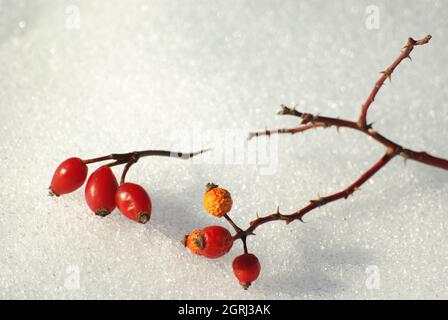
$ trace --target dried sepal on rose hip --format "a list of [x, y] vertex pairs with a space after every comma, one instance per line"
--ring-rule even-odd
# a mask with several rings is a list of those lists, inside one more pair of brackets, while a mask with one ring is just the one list
[[239, 256], [235, 258], [232, 265], [234, 274], [239, 281], [240, 285], [246, 290], [250, 287], [251, 283], [257, 279], [259, 275], [261, 270], [261, 266], [257, 257], [253, 254], [249, 253], [244, 254]]
[[192, 253], [203, 256], [207, 258], [214, 259], [221, 257], [230, 251], [233, 245], [233, 240], [232, 236], [229, 231], [225, 228], [220, 226], [210, 226], [200, 230], [196, 230], [192, 231], [189, 235], [186, 235], [183, 241], [184, 244]]
[[88, 168], [84, 161], [76, 157], [72, 157], [64, 161], [59, 165], [54, 173], [49, 189], [50, 195], [60, 196], [61, 195], [70, 193], [76, 190], [82, 186], [87, 178]]
[[225, 189], [219, 187], [219, 186], [212, 183], [208, 183], [206, 187], [206, 191], [204, 195], [204, 207], [207, 212], [212, 215], [216, 217], [221, 217], [228, 213], [231, 210], [233, 203], [230, 192]]
[[134, 221], [144, 224], [149, 221], [151, 216], [152, 206], [151, 200], [148, 194], [143, 187], [137, 184], [127, 182], [121, 184], [118, 188], [115, 194], [115, 200], [120, 212], [128, 218]]
[[118, 186], [118, 184], [114, 174], [109, 166], [101, 166], [91, 174], [87, 181], [85, 189], [85, 199], [90, 209], [97, 215], [103, 217], [109, 215], [116, 207], [115, 196]]

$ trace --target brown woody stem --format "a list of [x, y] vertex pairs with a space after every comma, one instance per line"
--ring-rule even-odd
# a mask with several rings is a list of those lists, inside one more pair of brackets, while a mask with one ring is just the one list
[[129, 152], [130, 153], [112, 154], [96, 158], [84, 160], [83, 163], [88, 164], [110, 160], [115, 160], [122, 163], [119, 164], [127, 163], [134, 157], [142, 158], [143, 157], [154, 156], [169, 157], [187, 159], [194, 157], [194, 156], [202, 154], [210, 150], [211, 149], [205, 149], [197, 152], [189, 153], [175, 152], [171, 151], [159, 150], [149, 150]]
[[246, 237], [247, 239], [247, 233], [245, 233], [242, 229], [238, 227], [234, 221], [232, 220], [228, 214], [224, 214], [224, 217], [234, 229], [236, 232], [236, 234], [242, 235], [237, 239], [241, 239], [243, 243], [243, 245], [244, 253], [248, 253], [247, 244]]
[[128, 161], [125, 165], [123, 169], [120, 181], [120, 184], [124, 184], [125, 182], [126, 175], [132, 165], [133, 165], [138, 161], [139, 157], [139, 155], [138, 154], [134, 154]]
[[224, 217], [234, 229], [237, 233], [242, 231], [242, 229], [238, 227], [230, 217], [228, 214], [224, 214]]
[[106, 165], [110, 167], [121, 165], [125, 164], [121, 177], [120, 182], [122, 185], [125, 181], [126, 175], [132, 165], [136, 163], [140, 158], [145, 157], [154, 156], [169, 157], [185, 159], [189, 159], [206, 152], [211, 149], [205, 149], [197, 152], [187, 153], [169, 151], [161, 150], [148, 150], [131, 152], [127, 153], [117, 154], [112, 154], [105, 156], [84, 160], [82, 161], [87, 164], [95, 163], [110, 160], [116, 160]]
[[326, 127], [346, 128], [353, 129], [363, 133], [369, 136], [389, 149], [391, 149], [405, 158], [443, 169], [448, 170], [448, 160], [436, 157], [424, 152], [419, 152], [407, 149], [385, 137], [371, 128], [360, 128], [357, 123], [353, 121], [315, 115], [307, 113], [302, 113], [302, 123], [303, 125], [297, 128], [290, 129], [274, 130], [267, 130], [265, 131], [252, 133], [252, 136], [256, 137], [267, 134], [264, 132], [269, 132], [269, 134], [280, 134], [305, 131], [312, 128], [321, 127], [328, 128]]

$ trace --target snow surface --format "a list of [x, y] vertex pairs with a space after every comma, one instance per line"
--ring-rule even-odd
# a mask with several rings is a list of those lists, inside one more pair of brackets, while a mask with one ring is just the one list
[[[184, 1], [71, 1], [1, 0], [0, 7], [0, 177], [3, 185], [0, 191], [0, 298], [200, 299], [311, 298], [448, 298], [448, 172], [396, 158], [348, 201], [341, 201], [309, 213], [304, 224], [267, 223], [249, 241], [250, 250], [258, 255], [262, 264], [262, 276], [247, 292], [240, 289], [231, 271], [231, 260], [243, 250], [238, 242], [229, 255], [214, 262], [189, 254], [178, 241], [193, 228], [224, 222], [215, 220], [202, 209], [202, 194], [205, 183], [211, 180], [229, 189], [234, 196], [233, 218], [243, 227], [257, 214], [272, 213], [278, 204], [285, 214], [304, 206], [309, 199], [342, 189], [382, 156], [384, 148], [353, 131], [328, 129], [280, 139], [259, 140], [261, 147], [274, 147], [267, 165], [255, 165], [247, 159], [255, 140], [242, 146], [243, 160], [205, 157], [191, 162], [164, 158], [143, 159], [130, 171], [128, 178], [143, 185], [151, 194], [154, 206], [152, 222], [144, 227], [125, 219], [117, 212], [103, 220], [92, 215], [85, 204], [82, 191], [56, 199], [48, 197], [46, 189], [57, 164], [69, 156], [91, 157], [148, 148], [190, 151], [202, 147], [215, 147], [215, 154], [224, 149], [222, 137], [236, 136], [235, 145], [243, 144], [248, 130], [295, 126], [298, 120], [274, 115], [281, 103], [296, 103], [305, 111], [354, 119], [380, 73], [397, 56], [408, 36], [421, 37], [433, 34], [431, 43], [412, 52], [413, 61], [403, 62], [378, 96], [369, 115], [377, 130], [408, 147], [448, 158], [448, 112], [446, 84], [448, 80], [448, 2], [444, 1]], [[379, 30], [365, 27], [373, 3], [379, 11]]]

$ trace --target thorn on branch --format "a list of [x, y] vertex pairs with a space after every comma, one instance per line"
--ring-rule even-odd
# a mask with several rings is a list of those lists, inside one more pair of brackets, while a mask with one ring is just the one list
[[386, 70], [379, 72], [382, 74], [391, 81], [391, 79], [393, 71], [389, 66]]
[[290, 221], [288, 221], [288, 224], [295, 220], [299, 220], [302, 223], [306, 223], [303, 219], [301, 215], [300, 216], [300, 211], [302, 210], [300, 210], [296, 212], [297, 217], [295, 218], [290, 219]]
[[410, 157], [408, 153], [407, 154], [406, 150], [401, 150], [399, 153], [400, 156], [403, 157], [404, 161], [405, 166], [407, 163], [407, 161]]

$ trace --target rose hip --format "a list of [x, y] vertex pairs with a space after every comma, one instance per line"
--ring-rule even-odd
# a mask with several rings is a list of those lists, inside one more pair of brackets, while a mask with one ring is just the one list
[[215, 259], [220, 257], [224, 255], [229, 252], [232, 247], [233, 243], [233, 239], [230, 233], [226, 228], [219, 226], [210, 226], [200, 230], [196, 230], [191, 233], [184, 238], [185, 246], [189, 248], [191, 252], [195, 254], [204, 256], [211, 259]]
[[85, 192], [85, 198], [89, 207], [96, 215], [104, 217], [111, 213], [116, 208], [115, 195], [118, 185], [117, 181], [110, 167], [108, 166], [102, 166], [92, 173], [87, 181]]
[[234, 273], [238, 280], [245, 290], [247, 290], [253, 281], [257, 279], [260, 273], [261, 267], [258, 259], [255, 255], [250, 253], [246, 253], [235, 258], [232, 265]]
[[208, 183], [206, 189], [204, 196], [204, 207], [207, 212], [212, 215], [216, 217], [221, 217], [228, 213], [231, 209], [233, 204], [232, 198], [230, 192], [212, 183]]
[[59, 165], [54, 174], [49, 188], [50, 190], [50, 194], [58, 196], [70, 193], [76, 190], [81, 187], [84, 183], [86, 179], [88, 170], [87, 165], [81, 159], [76, 157], [73, 157], [66, 160]]
[[132, 183], [127, 182], [120, 185], [117, 190], [115, 194], [115, 201], [121, 213], [130, 219], [138, 222], [143, 224], [147, 223], [150, 219], [152, 208], [151, 200], [149, 196], [145, 190], [139, 185]]

